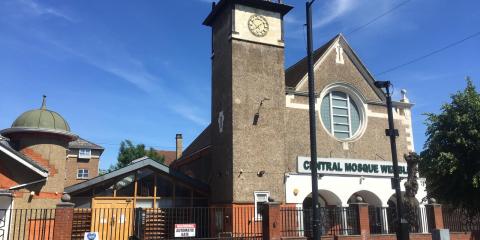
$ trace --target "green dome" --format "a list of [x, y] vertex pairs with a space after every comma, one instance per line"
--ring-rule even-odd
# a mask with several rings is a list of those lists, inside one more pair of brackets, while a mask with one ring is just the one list
[[14, 128], [31, 128], [48, 129], [64, 131], [70, 132], [70, 128], [68, 124], [64, 118], [57, 113], [46, 109], [37, 109], [35, 110], [31, 110], [24, 113], [19, 116], [14, 122], [11, 127]]
[[14, 122], [10, 128], [17, 128], [35, 130], [35, 129], [42, 130], [46, 130], [62, 132], [70, 132], [70, 127], [66, 120], [59, 114], [53, 111], [46, 109], [45, 96], [44, 96], [41, 108], [25, 112], [18, 117]]

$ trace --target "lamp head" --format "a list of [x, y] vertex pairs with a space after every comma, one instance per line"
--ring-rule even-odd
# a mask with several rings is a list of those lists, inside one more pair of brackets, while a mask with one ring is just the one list
[[391, 85], [390, 81], [375, 81], [374, 84], [376, 87], [381, 89], [382, 88], [387, 88]]

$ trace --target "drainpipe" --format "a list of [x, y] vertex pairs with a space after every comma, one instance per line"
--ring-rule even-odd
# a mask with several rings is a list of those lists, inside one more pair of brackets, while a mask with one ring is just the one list
[[14, 186], [9, 188], [9, 190], [13, 190], [25, 187], [31, 185], [46, 181], [47, 179], [48, 178], [43, 178], [45, 179], [41, 179], [36, 181], [31, 182], [18, 185]]

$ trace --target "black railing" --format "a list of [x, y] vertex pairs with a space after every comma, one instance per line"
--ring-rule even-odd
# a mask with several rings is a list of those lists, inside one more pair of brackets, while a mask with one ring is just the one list
[[131, 208], [115, 209], [74, 209], [72, 239], [83, 239], [83, 234], [89, 231], [98, 232], [100, 239], [117, 239], [121, 240], [134, 239], [175, 239], [175, 224], [195, 224], [195, 238], [199, 239], [227, 237], [228, 238], [239, 238], [258, 239], [262, 238], [262, 224], [260, 212], [256, 215], [254, 206], [235, 206], [233, 207], [186, 207], [146, 209], [139, 208], [135, 209]]
[[[355, 207], [320, 207], [321, 219], [321, 224], [320, 228], [322, 235], [354, 235], [359, 234], [359, 226], [358, 209]], [[287, 237], [311, 237], [312, 233], [312, 209], [304, 209], [300, 207], [281, 207], [282, 223], [282, 236]]]
[[370, 233], [373, 234], [384, 234], [388, 233], [388, 232], [385, 226], [384, 216], [384, 212], [382, 207], [369, 206], [369, 215]]
[[467, 211], [466, 209], [458, 208], [454, 208], [448, 207], [444, 205], [442, 208], [442, 212], [443, 218], [444, 228], [448, 228], [452, 232], [476, 231], [480, 231], [480, 209], [473, 210]]
[[[395, 207], [381, 207], [369, 206], [369, 216], [370, 230], [371, 234], [393, 234], [396, 232], [397, 224], [397, 219], [396, 217], [397, 213]], [[425, 207], [419, 207], [412, 211], [412, 217], [408, 217], [407, 219], [409, 222], [409, 232], [414, 233], [424, 233], [429, 232], [428, 219]]]
[[55, 209], [0, 209], [0, 240], [20, 240], [27, 239], [42, 240], [53, 239]]

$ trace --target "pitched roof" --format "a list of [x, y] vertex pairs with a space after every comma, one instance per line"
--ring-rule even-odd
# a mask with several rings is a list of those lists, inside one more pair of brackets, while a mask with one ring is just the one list
[[103, 147], [89, 141], [79, 137], [77, 140], [69, 142], [69, 148], [79, 149], [82, 148], [91, 149], [104, 150], [104, 148]]
[[[285, 72], [285, 81], [286, 87], [295, 88], [297, 85], [302, 79], [308, 71], [308, 60], [306, 55], [305, 57], [300, 60], [296, 63], [289, 67]], [[317, 49], [313, 52], [313, 63], [317, 62], [320, 58], [325, 53], [328, 48], [340, 35], [337, 35], [326, 43]]]
[[[344, 52], [351, 60], [353, 64], [358, 70], [366, 80], [373, 90], [382, 101], [385, 102], [385, 95], [381, 90], [374, 86], [375, 80], [373, 76], [368, 70], [357, 55], [349, 45], [345, 39], [342, 34], [338, 34], [333, 38], [313, 52], [313, 60], [314, 64], [320, 60], [334, 43], [338, 40], [343, 47]], [[308, 71], [308, 67], [307, 56], [302, 59], [294, 64], [285, 71], [285, 82], [287, 88], [294, 88], [304, 79]]]
[[187, 157], [187, 156], [196, 152], [201, 149], [211, 145], [211, 124], [209, 124], [197, 137], [184, 151], [182, 155], [182, 158]]
[[[211, 144], [211, 124], [209, 124], [197, 137], [187, 148], [183, 151], [182, 156], [178, 161], [180, 162], [184, 159], [189, 158], [189, 156], [198, 152], [203, 149], [208, 148]], [[175, 164], [177, 164], [177, 161], [175, 161]]]
[[32, 170], [39, 175], [45, 178], [48, 177], [48, 170], [43, 167], [33, 160], [29, 158], [23, 154], [13, 149], [6, 140], [6, 139], [0, 137], [0, 151], [4, 152], [5, 154], [9, 156], [14, 160], [18, 162], [28, 168]]
[[129, 165], [109, 173], [95, 177], [84, 182], [73, 185], [65, 188], [64, 191], [69, 194], [81, 191], [115, 178], [127, 175], [132, 172], [136, 171], [143, 168], [150, 168], [156, 170], [172, 177], [192, 186], [200, 191], [207, 192], [209, 188], [208, 185], [198, 180], [192, 178], [180, 172], [174, 170], [163, 164], [157, 162], [147, 157], [143, 157], [133, 161]]
[[163, 163], [168, 166], [174, 161], [176, 160], [176, 151], [160, 150], [155, 150], [159, 155], [164, 156], [164, 161]]

